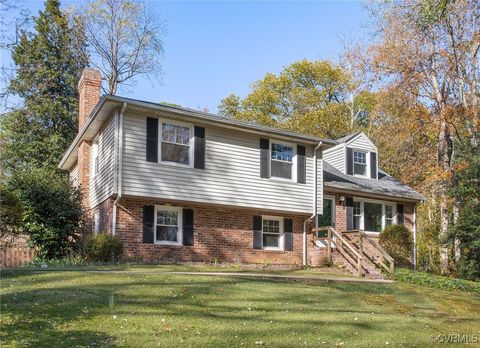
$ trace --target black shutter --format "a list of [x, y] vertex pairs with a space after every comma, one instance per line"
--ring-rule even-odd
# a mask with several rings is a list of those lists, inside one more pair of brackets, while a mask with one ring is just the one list
[[353, 216], [353, 208], [352, 206], [348, 206], [346, 207], [347, 213], [347, 230], [352, 230], [354, 229]]
[[404, 224], [404, 205], [402, 204], [397, 204], [397, 223], [400, 224]]
[[345, 200], [346, 204], [345, 205], [349, 207], [353, 207], [354, 205], [354, 201], [352, 196], [347, 196], [346, 198], [346, 202]]
[[195, 126], [194, 129], [194, 168], [203, 169], [205, 168], [205, 128]]
[[285, 250], [288, 251], [293, 251], [293, 220], [288, 218], [284, 219], [284, 242]]
[[150, 243], [150, 244], [154, 243], [154, 222], [155, 216], [154, 206], [150, 206], [144, 205], [143, 208], [143, 243]]
[[305, 147], [300, 145], [297, 145], [297, 182], [300, 183], [305, 184], [306, 182], [306, 162], [305, 151]]
[[183, 209], [183, 235], [182, 242], [183, 240], [183, 245], [188, 246], [193, 246], [194, 244], [194, 211], [191, 209]]
[[370, 152], [370, 170], [371, 178], [373, 179], [377, 179], [377, 156], [376, 152]]
[[147, 117], [146, 122], [146, 160], [150, 162], [158, 162], [158, 118], [153, 118]]
[[346, 173], [349, 175], [353, 175], [353, 149], [351, 148], [347, 148], [346, 151]]
[[260, 216], [253, 216], [253, 249], [262, 249], [262, 217]]
[[269, 152], [270, 148], [269, 139], [260, 139], [260, 177], [263, 178], [268, 178], [270, 177], [269, 172]]

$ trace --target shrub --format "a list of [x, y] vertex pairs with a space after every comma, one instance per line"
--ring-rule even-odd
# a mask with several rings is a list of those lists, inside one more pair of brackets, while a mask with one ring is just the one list
[[413, 251], [413, 241], [410, 233], [407, 228], [403, 225], [388, 225], [385, 229], [380, 235], [379, 240], [380, 243], [387, 253], [391, 255], [394, 259], [397, 265], [410, 265], [410, 257]]
[[397, 269], [393, 276], [395, 280], [409, 283], [424, 286], [441, 289], [480, 293], [480, 283], [465, 280], [456, 278], [452, 278], [444, 276], [434, 275], [424, 272], [414, 271], [406, 269]]
[[118, 261], [121, 257], [123, 253], [123, 244], [121, 240], [117, 237], [107, 233], [99, 233], [99, 234], [90, 236], [86, 239], [85, 246], [85, 255], [87, 260], [97, 262], [114, 262]]
[[9, 184], [19, 197], [22, 205], [22, 217], [20, 227], [23, 233], [29, 235], [28, 243], [30, 247], [35, 248], [37, 256], [45, 260], [62, 259], [77, 251], [80, 228], [82, 222], [83, 210], [81, 203], [81, 194], [79, 190], [72, 187], [67, 176], [56, 171], [41, 169], [34, 169], [29, 171], [18, 172], [10, 179]]

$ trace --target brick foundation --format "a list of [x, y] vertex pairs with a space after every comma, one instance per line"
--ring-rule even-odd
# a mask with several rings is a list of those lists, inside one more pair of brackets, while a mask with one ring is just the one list
[[[117, 214], [117, 228], [116, 235], [124, 242], [124, 255], [126, 259], [140, 259], [146, 262], [160, 263], [165, 262], [210, 262], [214, 260], [221, 262], [274, 264], [291, 265], [302, 265], [303, 235], [303, 224], [308, 215], [278, 213], [274, 214], [270, 211], [263, 211], [235, 208], [230, 208], [208, 205], [184, 204], [174, 204], [155, 200], [133, 199], [122, 199]], [[143, 244], [143, 206], [151, 204], [180, 206], [194, 210], [194, 246], [179, 246], [148, 244]], [[294, 236], [293, 251], [272, 251], [253, 249], [253, 215], [270, 215], [293, 219], [293, 230]], [[94, 208], [100, 212], [101, 230], [111, 232], [113, 205], [113, 197]], [[312, 266], [318, 266], [322, 265], [326, 255], [326, 249], [314, 246], [313, 236], [308, 234], [308, 264]], [[311, 229], [311, 224], [307, 224], [307, 228]], [[103, 227], [108, 223], [111, 227]]]

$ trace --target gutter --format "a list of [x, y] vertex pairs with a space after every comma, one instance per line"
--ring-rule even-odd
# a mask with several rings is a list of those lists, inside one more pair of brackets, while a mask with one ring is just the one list
[[317, 191], [318, 186], [317, 179], [317, 150], [320, 149], [323, 144], [321, 140], [314, 149], [313, 154], [313, 162], [314, 168], [313, 181], [314, 185], [313, 192], [313, 214], [309, 218], [304, 221], [303, 228], [303, 258], [302, 262], [303, 266], [307, 266], [307, 223], [313, 218], [317, 217]]
[[417, 268], [417, 239], [416, 213], [416, 204], [414, 204], [413, 209], [413, 262], [414, 270], [418, 269]]
[[119, 114], [118, 125], [118, 167], [116, 168], [117, 178], [117, 196], [115, 200], [113, 209], [112, 226], [112, 234], [115, 235], [117, 227], [117, 219], [118, 209], [119, 203], [122, 197], [122, 182], [123, 160], [123, 115], [125, 110], [127, 106], [127, 102], [124, 102]]

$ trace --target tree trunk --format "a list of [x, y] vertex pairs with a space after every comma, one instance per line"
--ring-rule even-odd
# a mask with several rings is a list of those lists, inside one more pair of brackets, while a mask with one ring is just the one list
[[[440, 219], [441, 219], [439, 235], [440, 243], [440, 270], [442, 274], [449, 274], [448, 247], [445, 243], [445, 237], [447, 233], [449, 225], [448, 206], [448, 198], [446, 190], [447, 183], [445, 179], [441, 178], [439, 194], [440, 198]], [[438, 164], [443, 173], [447, 172], [450, 168], [449, 139], [449, 131], [445, 119], [442, 119], [439, 129], [438, 144]]]
[[[461, 250], [460, 246], [461, 244], [460, 240], [456, 237], [455, 236], [454, 247], [454, 254], [455, 264], [458, 270], [458, 267], [460, 262], [461, 254]], [[454, 225], [457, 223], [460, 211], [460, 201], [459, 203], [456, 199], [453, 211], [453, 221]]]

